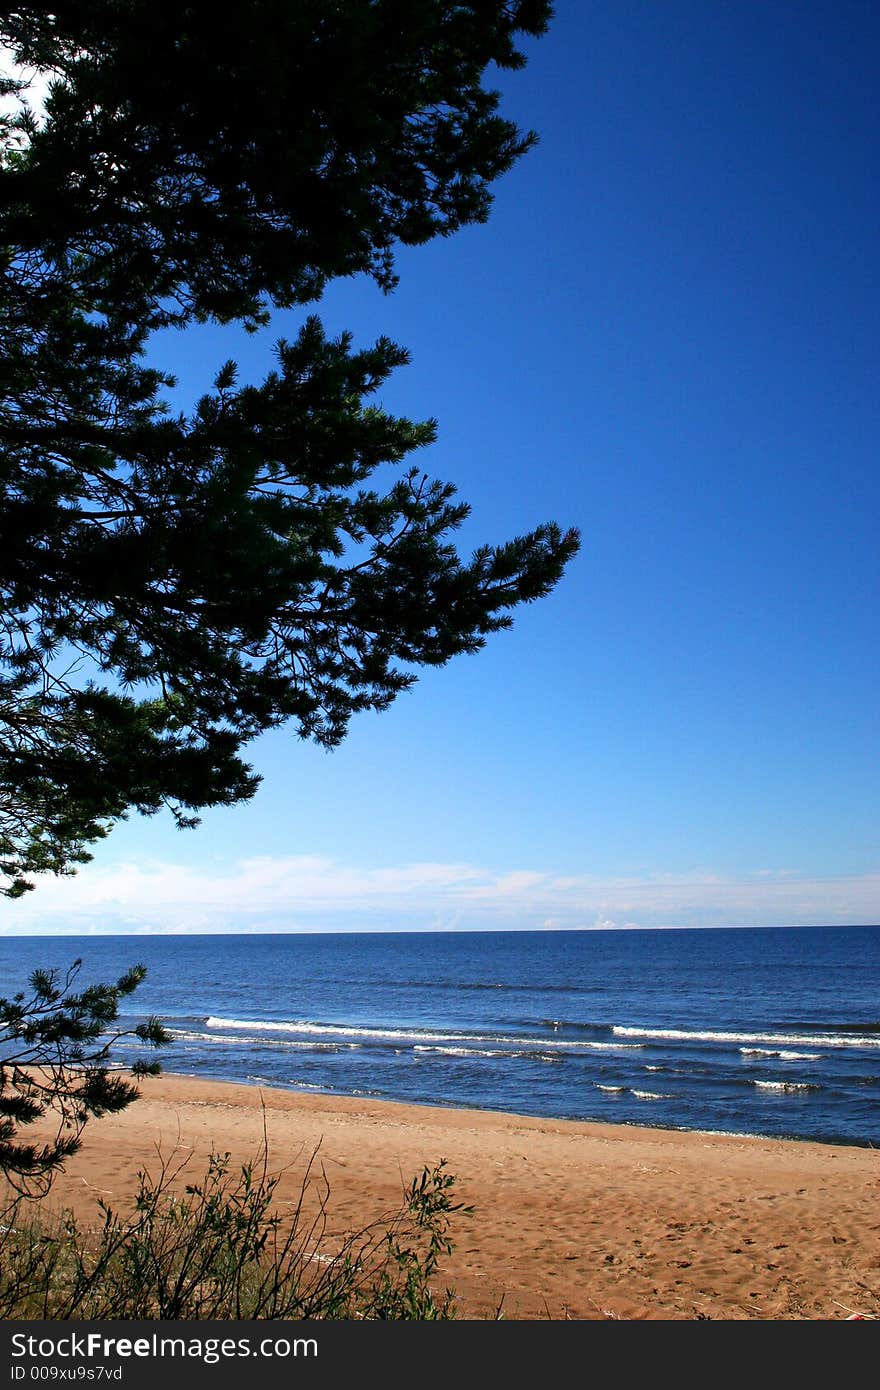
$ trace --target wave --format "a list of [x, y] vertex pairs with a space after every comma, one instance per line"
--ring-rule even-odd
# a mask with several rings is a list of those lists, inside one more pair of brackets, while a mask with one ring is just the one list
[[257, 1043], [262, 1047], [293, 1049], [308, 1051], [327, 1052], [353, 1051], [362, 1048], [363, 1044], [354, 1042], [338, 1042], [313, 1040], [277, 1039], [256, 1038], [252, 1035], [242, 1036], [226, 1033], [221, 1039], [207, 1033], [176, 1029], [168, 1029], [175, 1042], [190, 1042], [215, 1045], [224, 1045], [237, 1044], [251, 1046]]
[[781, 1081], [752, 1080], [751, 1084], [759, 1089], [782, 1093], [795, 1093], [817, 1091], [823, 1089], [820, 1085], [813, 1083], [808, 1083]]
[[608, 1093], [620, 1094], [627, 1093], [638, 1099], [651, 1100], [671, 1099], [671, 1095], [633, 1088], [622, 1085], [595, 1084], [597, 1090]]
[[773, 1045], [808, 1045], [839, 1048], [869, 1048], [880, 1047], [880, 1037], [874, 1038], [863, 1034], [844, 1036], [837, 1034], [807, 1035], [757, 1032], [753, 1033], [726, 1031], [646, 1028], [616, 1025], [612, 1029], [614, 1036], [691, 1042], [732, 1043], [767, 1043]]
[[[612, 1031], [612, 1025], [604, 1023], [573, 1021], [563, 1019], [541, 1018], [536, 1021], [538, 1026], [550, 1028], [556, 1030], [563, 1028], [576, 1031], [599, 1032], [608, 1033]], [[527, 1021], [528, 1025], [532, 1023], [531, 1019]]]
[[[205, 1021], [207, 1028], [224, 1029], [250, 1029], [256, 1032], [285, 1032], [318, 1036], [354, 1038], [380, 1041], [395, 1040], [417, 1043], [505, 1044], [540, 1051], [547, 1047], [547, 1039], [501, 1034], [446, 1033], [395, 1028], [383, 1028], [317, 1023], [309, 1021], [229, 1019], [210, 1015]], [[627, 1043], [554, 1040], [552, 1046], [575, 1051], [594, 1050], [612, 1051], [631, 1050], [644, 1045]]]
[[436, 1054], [449, 1057], [482, 1057], [494, 1059], [523, 1059], [548, 1063], [560, 1063], [567, 1060], [567, 1054], [551, 1051], [540, 1051], [532, 1049], [516, 1049], [512, 1048], [496, 1049], [485, 1049], [420, 1045], [413, 1046], [412, 1052]]
[[451, 1057], [485, 1057], [494, 1059], [515, 1058], [557, 1063], [566, 1060], [565, 1056], [557, 1052], [539, 1051], [528, 1049], [488, 1049], [461, 1047], [447, 1047], [434, 1045], [416, 1044], [412, 1050], [418, 1053], [440, 1054]]
[[744, 1056], [780, 1059], [788, 1061], [799, 1060], [821, 1060], [822, 1054], [814, 1053], [805, 1053], [792, 1051], [755, 1048], [740, 1047], [739, 1051]]
[[461, 1047], [446, 1047], [435, 1045], [416, 1044], [412, 1050], [418, 1053], [442, 1054], [446, 1056], [467, 1057], [479, 1057], [498, 1058], [531, 1055], [519, 1052], [515, 1052], [505, 1049], [485, 1049]]

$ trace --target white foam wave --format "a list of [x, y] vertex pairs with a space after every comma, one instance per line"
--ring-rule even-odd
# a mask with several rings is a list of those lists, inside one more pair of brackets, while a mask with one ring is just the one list
[[744, 1056], [780, 1059], [788, 1061], [801, 1060], [821, 1060], [821, 1054], [815, 1053], [807, 1053], [784, 1050], [740, 1047], [739, 1051]]
[[496, 1050], [456, 1047], [448, 1047], [417, 1044], [412, 1050], [418, 1053], [442, 1054], [447, 1056], [468, 1057], [483, 1057], [496, 1058], [523, 1055], [505, 1050]]
[[821, 1089], [819, 1085], [808, 1083], [799, 1083], [784, 1081], [773, 1081], [753, 1080], [751, 1084], [760, 1089], [783, 1093], [791, 1093], [817, 1091]]
[[226, 1033], [222, 1038], [213, 1037], [209, 1034], [194, 1031], [170, 1029], [169, 1031], [175, 1041], [209, 1044], [241, 1044], [251, 1046], [257, 1041], [261, 1047], [296, 1049], [310, 1051], [324, 1051], [333, 1052], [360, 1049], [364, 1044], [350, 1042], [310, 1041], [282, 1038], [256, 1038], [252, 1035], [244, 1036]]
[[633, 1089], [631, 1094], [636, 1098], [648, 1100], [658, 1100], [671, 1098], [669, 1095], [665, 1094]]
[[[541, 1050], [547, 1047], [547, 1039], [492, 1034], [478, 1039], [472, 1034], [427, 1032], [394, 1028], [387, 1029], [313, 1023], [306, 1021], [266, 1021], [233, 1019], [211, 1016], [206, 1019], [206, 1027], [218, 1029], [250, 1029], [259, 1032], [287, 1032], [311, 1036], [346, 1037], [431, 1044], [452, 1043], [472, 1044], [479, 1040], [487, 1043], [514, 1045], [524, 1049]], [[554, 1049], [565, 1049], [571, 1052], [632, 1050], [644, 1046], [640, 1044], [582, 1041], [558, 1041], [554, 1039], [552, 1045]]]
[[613, 1026], [612, 1031], [616, 1036], [650, 1039], [695, 1042], [767, 1043], [773, 1045], [808, 1045], [841, 1048], [880, 1048], [880, 1037], [866, 1037], [862, 1035], [819, 1034], [813, 1035], [686, 1030], [682, 1029], [663, 1029], [623, 1026]]
[[446, 1056], [463, 1057], [511, 1058], [526, 1059], [548, 1063], [557, 1063], [564, 1060], [563, 1055], [557, 1052], [542, 1052], [517, 1049], [485, 1049], [417, 1044], [413, 1047], [413, 1052], [422, 1053], [441, 1054]]

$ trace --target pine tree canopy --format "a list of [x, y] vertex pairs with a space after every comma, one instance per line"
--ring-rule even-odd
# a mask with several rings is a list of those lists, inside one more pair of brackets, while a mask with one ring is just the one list
[[[546, 0], [262, 0], [242, 6], [90, 0], [47, 9], [22, 5], [0, 15], [0, 39], [18, 66], [7, 65], [0, 142], [0, 870], [6, 895], [18, 896], [40, 872], [70, 873], [118, 818], [168, 807], [181, 825], [194, 824], [199, 809], [248, 799], [259, 781], [241, 755], [255, 735], [282, 724], [331, 748], [340, 742], [355, 711], [386, 708], [415, 678], [415, 668], [479, 649], [489, 634], [509, 625], [514, 606], [548, 594], [577, 548], [577, 535], [551, 524], [462, 558], [450, 539], [469, 511], [450, 485], [430, 480], [409, 458], [434, 439], [436, 425], [389, 416], [377, 393], [407, 352], [385, 338], [359, 351], [348, 335], [330, 340], [314, 315], [276, 349], [274, 367], [260, 384], [241, 383], [234, 363], [217, 364], [213, 388], [182, 415], [166, 404], [174, 380], [145, 355], [153, 332], [208, 320], [261, 327], [272, 310], [314, 303], [330, 278], [365, 273], [392, 290], [395, 246], [421, 243], [487, 217], [491, 185], [534, 141], [499, 114], [499, 96], [484, 83], [488, 66], [521, 67], [517, 36], [541, 34], [551, 14]], [[23, 72], [33, 69], [52, 78], [44, 112], [31, 110]]]
[[[33, 970], [28, 987], [11, 998], [0, 998], [0, 1173], [21, 1195], [38, 1196], [47, 1193], [56, 1172], [80, 1148], [83, 1130], [90, 1119], [123, 1110], [139, 1097], [138, 1079], [159, 1073], [159, 1063], [133, 1062], [130, 1081], [111, 1065], [111, 1049], [122, 1037], [157, 1049], [170, 1041], [170, 1035], [155, 1016], [127, 1029], [119, 1021], [119, 1002], [131, 995], [146, 976], [143, 965], [134, 966], [114, 983], [77, 988], [81, 961], [77, 959], [62, 977], [57, 971]], [[27, 1139], [27, 1126], [43, 1121], [39, 1140]]]

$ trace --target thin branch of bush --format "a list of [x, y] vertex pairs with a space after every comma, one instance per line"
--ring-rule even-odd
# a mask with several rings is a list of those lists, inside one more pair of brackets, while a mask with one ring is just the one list
[[159, 1158], [158, 1177], [140, 1170], [134, 1204], [125, 1215], [100, 1200], [101, 1227], [88, 1231], [69, 1213], [47, 1222], [36, 1203], [14, 1195], [0, 1214], [0, 1319], [449, 1319], [457, 1316], [454, 1289], [437, 1287], [441, 1260], [455, 1248], [449, 1233], [453, 1217], [468, 1215], [473, 1209], [453, 1200], [454, 1179], [443, 1160], [422, 1172], [405, 1190], [398, 1210], [353, 1233], [332, 1236], [328, 1220], [330, 1186], [316, 1150], [310, 1155], [291, 1217], [281, 1216], [273, 1205], [281, 1174], [269, 1174], [266, 1143], [257, 1158], [234, 1170], [228, 1154], [212, 1154], [205, 1173], [196, 1182], [184, 1182], [189, 1159]]

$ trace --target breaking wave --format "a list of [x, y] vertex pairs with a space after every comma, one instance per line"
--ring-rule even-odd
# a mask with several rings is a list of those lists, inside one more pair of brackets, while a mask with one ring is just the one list
[[364, 1045], [356, 1042], [342, 1042], [277, 1038], [265, 1038], [248, 1035], [225, 1034], [222, 1038], [213, 1037], [207, 1033], [188, 1030], [169, 1028], [169, 1032], [174, 1040], [180, 1042], [238, 1044], [249, 1046], [256, 1044], [263, 1047], [295, 1049], [307, 1051], [328, 1052], [355, 1051]]
[[839, 1048], [880, 1048], [880, 1037], [868, 1035], [861, 1031], [848, 1034], [832, 1033], [810, 1035], [755, 1032], [756, 1033], [707, 1030], [665, 1029], [615, 1025], [612, 1029], [614, 1035], [624, 1037], [692, 1042], [759, 1044], [802, 1046], [808, 1045]]
[[643, 1100], [653, 1100], [672, 1099], [668, 1094], [627, 1087], [623, 1085], [613, 1085], [596, 1083], [596, 1089], [603, 1092], [618, 1094], [630, 1094], [635, 1098]]
[[744, 1056], [770, 1058], [790, 1061], [799, 1060], [821, 1060], [821, 1053], [805, 1053], [793, 1051], [756, 1048], [740, 1047], [739, 1051]]
[[[477, 1043], [511, 1045], [525, 1050], [542, 1051], [547, 1047], [548, 1039], [504, 1034], [447, 1033], [400, 1028], [384, 1028], [318, 1023], [307, 1021], [279, 1020], [264, 1021], [235, 1019], [211, 1016], [205, 1019], [206, 1027], [219, 1030], [234, 1029], [252, 1030], [256, 1033], [275, 1032], [334, 1038], [353, 1038], [379, 1042], [398, 1041], [436, 1045], [443, 1043], [455, 1043], [472, 1046]], [[553, 1039], [552, 1044], [553, 1049], [565, 1049], [575, 1053], [594, 1050], [618, 1052], [643, 1047], [640, 1043], [599, 1042], [584, 1040], [571, 1041]], [[245, 1039], [249, 1042], [255, 1041], [252, 1036]]]
[[774, 1081], [754, 1080], [750, 1083], [758, 1089], [782, 1093], [814, 1092], [823, 1089], [820, 1085], [813, 1083], [807, 1083], [784, 1081]]

